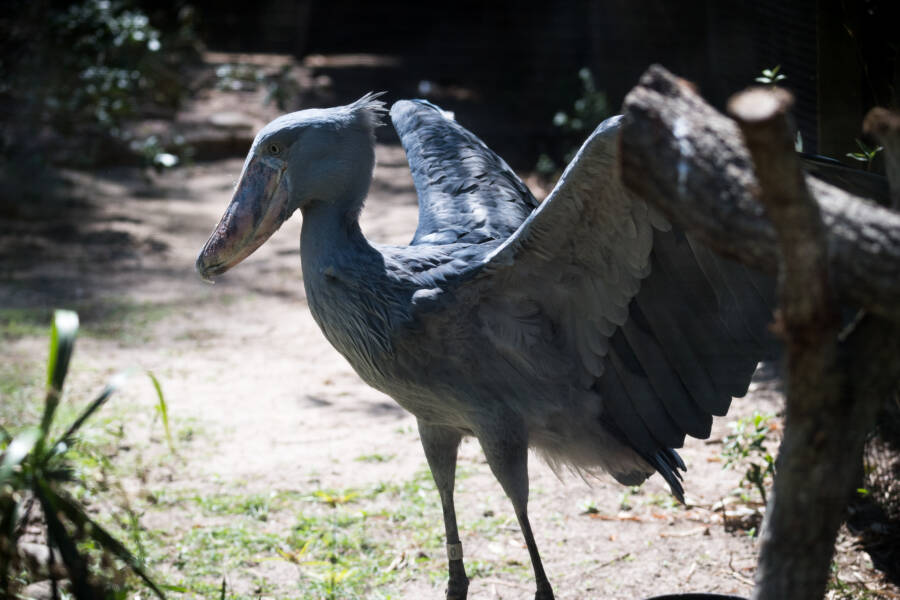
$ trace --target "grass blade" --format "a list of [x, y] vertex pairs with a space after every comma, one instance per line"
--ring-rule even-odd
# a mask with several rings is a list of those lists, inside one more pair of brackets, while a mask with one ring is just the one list
[[36, 428], [30, 428], [23, 431], [13, 439], [7, 447], [3, 455], [3, 460], [0, 464], [0, 488], [12, 476], [14, 469], [26, 459], [33, 449], [41, 437], [41, 431]]
[[21, 506], [26, 500], [22, 499], [17, 502], [11, 497], [6, 498], [0, 498], [0, 544], [0, 595], [9, 591], [9, 577], [12, 572], [11, 567], [17, 546], [19, 516], [21, 511]]
[[67, 446], [71, 445], [72, 439], [75, 434], [89, 417], [108, 400], [122, 385], [129, 375], [126, 371], [118, 374], [111, 378], [105, 387], [101, 392], [85, 409], [53, 446], [54, 449], [58, 449], [63, 445]]
[[77, 600], [92, 600], [96, 597], [88, 581], [88, 571], [86, 562], [77, 549], [76, 542], [68, 532], [59, 517], [59, 498], [45, 482], [39, 480], [35, 482], [34, 491], [40, 503], [47, 526], [48, 539], [51, 545], [58, 548], [64, 564], [68, 572], [74, 595]]
[[118, 540], [110, 534], [101, 526], [91, 519], [79, 504], [66, 496], [51, 491], [55, 503], [58, 509], [64, 513], [66, 517], [76, 525], [84, 528], [85, 532], [100, 546], [127, 564], [131, 570], [143, 579], [146, 584], [161, 600], [165, 600], [165, 595], [147, 573], [142, 563]]
[[77, 314], [71, 311], [63, 310], [56, 310], [54, 314], [53, 324], [51, 330], [51, 342], [48, 360], [47, 393], [41, 425], [42, 438], [46, 436], [52, 423], [54, 414], [60, 398], [64, 381], [66, 376], [76, 337], [79, 323]]
[[147, 370], [146, 372], [152, 382], [157, 395], [158, 402], [157, 409], [160, 414], [168, 444], [170, 449], [175, 454], [175, 450], [170, 428], [168, 414], [167, 403], [164, 396], [161, 385], [158, 379], [151, 371]]

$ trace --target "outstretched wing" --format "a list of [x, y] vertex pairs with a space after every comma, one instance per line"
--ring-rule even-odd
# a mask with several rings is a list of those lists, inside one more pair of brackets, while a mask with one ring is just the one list
[[[548, 198], [527, 219], [515, 233], [488, 256], [474, 274], [460, 281], [454, 291], [478, 303], [480, 319], [508, 360], [538, 378], [566, 377], [602, 405], [600, 412], [604, 426], [664, 476], [677, 496], [682, 494], [676, 471], [684, 465], [672, 448], [682, 446], [685, 434], [707, 438], [713, 415], [724, 415], [733, 396], [743, 395], [767, 342], [765, 329], [773, 299], [773, 282], [707, 250], [668, 222], [661, 214], [625, 189], [620, 180], [616, 155], [620, 116], [603, 122], [585, 143]], [[612, 473], [624, 481], [634, 478], [632, 473]], [[575, 364], [574, 372], [558, 366]]]
[[603, 375], [595, 384], [603, 398], [607, 426], [618, 433], [667, 480], [675, 494], [680, 497], [677, 454], [667, 449], [681, 447], [686, 433], [702, 439], [709, 436], [713, 415], [721, 416], [727, 413], [732, 398], [745, 394], [758, 361], [773, 357], [775, 341], [767, 329], [774, 303], [774, 279], [719, 256], [674, 227], [669, 232], [655, 231], [649, 272], [629, 306], [629, 318], [611, 337]]
[[446, 244], [460, 242], [480, 243], [485, 241], [507, 239], [538, 204], [530, 192], [508, 165], [475, 136], [455, 122], [450, 115], [425, 100], [404, 100], [393, 104], [389, 114], [407, 155], [419, 201], [419, 220], [412, 244]]

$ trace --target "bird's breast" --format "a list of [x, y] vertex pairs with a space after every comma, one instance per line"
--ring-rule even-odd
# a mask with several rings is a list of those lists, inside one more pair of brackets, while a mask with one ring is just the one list
[[382, 389], [384, 381], [390, 378], [394, 360], [393, 333], [403, 319], [403, 311], [390, 292], [380, 290], [363, 276], [351, 273], [334, 265], [326, 265], [304, 280], [311, 313], [329, 342], [342, 354], [365, 381], [374, 387]]

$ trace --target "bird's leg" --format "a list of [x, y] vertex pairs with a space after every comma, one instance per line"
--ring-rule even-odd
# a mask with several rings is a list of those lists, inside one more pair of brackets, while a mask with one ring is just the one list
[[543, 567], [527, 514], [527, 504], [529, 492], [529, 485], [527, 463], [527, 435], [523, 426], [517, 428], [507, 420], [499, 427], [487, 435], [478, 436], [492, 471], [511, 501], [530, 556], [535, 576], [536, 586], [535, 600], [554, 600], [553, 591]]
[[446, 535], [446, 543], [449, 567], [449, 578], [446, 596], [447, 600], [465, 600], [467, 596], [468, 582], [463, 562], [462, 547], [458, 532], [453, 497], [457, 452], [462, 437], [460, 433], [450, 428], [430, 425], [419, 419], [418, 426], [421, 440], [430, 469], [441, 499]]

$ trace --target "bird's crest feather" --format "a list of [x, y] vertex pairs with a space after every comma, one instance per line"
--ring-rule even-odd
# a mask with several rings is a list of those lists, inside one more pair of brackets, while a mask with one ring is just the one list
[[378, 99], [387, 92], [382, 91], [380, 92], [369, 92], [354, 102], [346, 106], [347, 110], [354, 114], [358, 114], [372, 131], [383, 124], [383, 118], [388, 112], [384, 101]]

